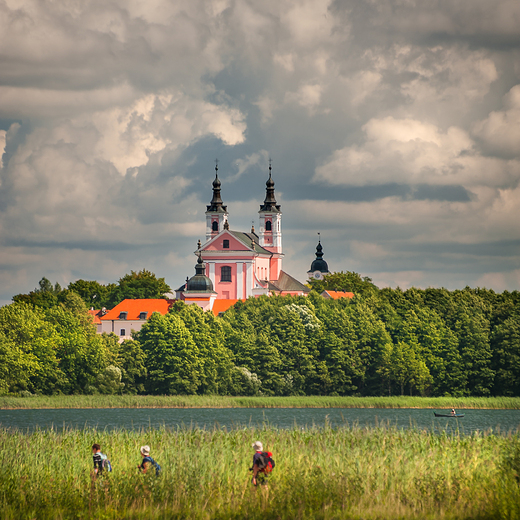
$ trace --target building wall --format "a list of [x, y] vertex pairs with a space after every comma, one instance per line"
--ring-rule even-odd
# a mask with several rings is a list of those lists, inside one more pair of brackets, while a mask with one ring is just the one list
[[[114, 333], [120, 338], [120, 342], [126, 339], [131, 339], [131, 331], [139, 331], [144, 323], [146, 323], [146, 320], [102, 320], [100, 333], [106, 332], [107, 333]], [[124, 329], [125, 334], [121, 334], [122, 329]]]

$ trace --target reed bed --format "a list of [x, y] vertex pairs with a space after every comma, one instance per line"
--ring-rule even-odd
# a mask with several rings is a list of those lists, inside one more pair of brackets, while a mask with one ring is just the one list
[[446, 397], [425, 398], [421, 397], [338, 397], [316, 396], [263, 397], [202, 396], [101, 395], [75, 395], [71, 396], [0, 397], [0, 409], [80, 408], [231, 408], [235, 407], [258, 408], [281, 408], [285, 407], [302, 408], [414, 408], [449, 409], [453, 407], [463, 409], [520, 409], [520, 397], [495, 397], [491, 398], [473, 397], [456, 398]]
[[[244, 428], [207, 430], [190, 428], [134, 431], [78, 430], [38, 430], [31, 433], [0, 429], [0, 451], [2, 455], [2, 470], [0, 478], [0, 519], [87, 519], [181, 519], [305, 519], [410, 519], [414, 518], [469, 519], [520, 518], [520, 492], [515, 476], [519, 438], [513, 435], [500, 437], [482, 434], [468, 436], [413, 430], [398, 430], [390, 427], [370, 428], [347, 427], [339, 429], [323, 428], [280, 430], [267, 425], [260, 429]], [[274, 455], [276, 466], [267, 488], [254, 488], [250, 483], [251, 443], [259, 438]], [[91, 444], [98, 441], [113, 463], [114, 472], [94, 480], [91, 475]], [[162, 476], [137, 474], [136, 466], [140, 462], [139, 447], [144, 444], [151, 445], [153, 457], [162, 465]]]

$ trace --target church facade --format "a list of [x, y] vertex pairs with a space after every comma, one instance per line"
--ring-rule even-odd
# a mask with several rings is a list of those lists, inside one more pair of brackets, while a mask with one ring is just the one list
[[[199, 245], [195, 254], [199, 257], [196, 270], [197, 274], [178, 290], [177, 297], [189, 303], [195, 303], [207, 310], [212, 309], [214, 300], [227, 300], [231, 303], [251, 297], [274, 294], [289, 295], [306, 295], [310, 289], [282, 270], [283, 253], [282, 242], [282, 216], [281, 207], [276, 201], [271, 166], [269, 166], [269, 177], [266, 183], [266, 192], [264, 202], [260, 205], [258, 234], [253, 227], [249, 232], [231, 230], [229, 223], [227, 206], [223, 202], [221, 195], [221, 184], [218, 174], [218, 166], [213, 184], [213, 196], [206, 210], [206, 242]], [[193, 293], [192, 287], [196, 277], [199, 293]], [[203, 284], [200, 277], [203, 272], [206, 280]], [[204, 286], [205, 293], [199, 290]]]

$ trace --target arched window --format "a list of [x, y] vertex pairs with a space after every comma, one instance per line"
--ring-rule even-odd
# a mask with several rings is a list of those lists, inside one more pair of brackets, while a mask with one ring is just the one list
[[213, 221], [212, 224], [212, 231], [217, 231], [218, 233], [218, 221]]
[[271, 221], [266, 221], [265, 227], [266, 231], [271, 231], [272, 229], [272, 225]]
[[221, 274], [220, 281], [223, 282], [230, 282], [232, 281], [231, 276], [231, 267], [229, 266], [225, 266], [221, 267]]

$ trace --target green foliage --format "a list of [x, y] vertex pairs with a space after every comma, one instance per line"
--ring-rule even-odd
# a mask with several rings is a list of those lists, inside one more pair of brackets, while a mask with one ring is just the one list
[[96, 309], [100, 309], [104, 307], [109, 307], [110, 305], [109, 299], [111, 294], [116, 288], [116, 284], [111, 284], [103, 285], [96, 281], [88, 281], [80, 279], [74, 282], [73, 282], [68, 285], [68, 290], [72, 291], [80, 296], [88, 307], [92, 307]]
[[16, 303], [24, 303], [38, 306], [47, 309], [56, 306], [59, 302], [59, 298], [62, 292], [61, 286], [57, 283], [53, 286], [49, 280], [44, 276], [39, 283], [39, 288], [35, 289], [28, 294], [21, 294], [13, 296], [13, 301]]
[[101, 394], [118, 394], [122, 392], [125, 385], [122, 381], [122, 374], [121, 369], [113, 365], [108, 365], [102, 373], [98, 374], [96, 384], [97, 388]]
[[202, 367], [199, 350], [194, 342], [190, 333], [180, 318], [172, 313], [163, 316], [158, 313], [153, 313], [141, 330], [135, 334], [136, 339], [140, 344], [146, 356], [146, 365], [148, 376], [146, 383], [146, 388], [150, 393], [173, 394], [195, 394], [199, 386]]
[[155, 274], [145, 269], [138, 272], [133, 271], [119, 279], [118, 284], [110, 293], [108, 297], [108, 307], [113, 307], [125, 299], [164, 298], [166, 293], [171, 292], [171, 288], [166, 284], [164, 278], [156, 278]]
[[[120, 519], [259, 519], [410, 519], [520, 519], [520, 488], [511, 473], [516, 466], [505, 464], [499, 453], [514, 454], [518, 439], [488, 435], [461, 436], [388, 428], [300, 428], [282, 430], [266, 426], [262, 428], [211, 429], [182, 428], [177, 430], [165, 428], [138, 431], [86, 429], [24, 432], [0, 429], [0, 444], [2, 448], [2, 477], [0, 481], [0, 509], [5, 520], [73, 518]], [[273, 453], [276, 464], [267, 489], [251, 487], [251, 442], [260, 440]], [[93, 479], [90, 447], [95, 440], [109, 456], [115, 471]], [[161, 477], [138, 474], [135, 466], [141, 461], [139, 445], [150, 444], [152, 457], [162, 465]]]
[[[176, 301], [166, 317], [154, 316], [132, 340], [120, 343], [115, 335], [96, 335], [87, 306], [104, 302], [109, 306], [125, 298], [161, 298], [170, 288], [151, 272], [144, 270], [123, 276], [117, 285], [102, 285], [97, 282], [75, 281], [65, 290], [43, 277], [38, 288], [27, 295], [17, 295], [14, 304], [0, 310], [0, 360], [7, 369], [0, 377], [0, 394], [27, 392], [44, 394], [98, 392], [107, 367], [111, 365], [121, 371], [120, 391], [127, 393], [289, 396], [307, 395], [342, 396], [374, 396], [402, 394], [429, 396], [520, 396], [520, 295], [517, 291], [500, 293], [480, 288], [451, 291], [444, 289], [378, 289], [369, 278], [350, 272], [331, 273], [322, 281], [312, 281], [313, 289], [307, 297], [278, 296], [254, 298], [239, 302], [219, 319], [195, 306]], [[331, 300], [319, 296], [323, 289], [353, 291], [356, 297]]]
[[377, 291], [377, 287], [372, 283], [372, 279], [366, 276], [362, 277], [357, 273], [349, 271], [344, 272], [342, 271], [326, 274], [323, 278], [323, 280], [309, 280], [310, 287], [320, 295], [325, 290], [352, 292], [358, 295], [367, 295]]

